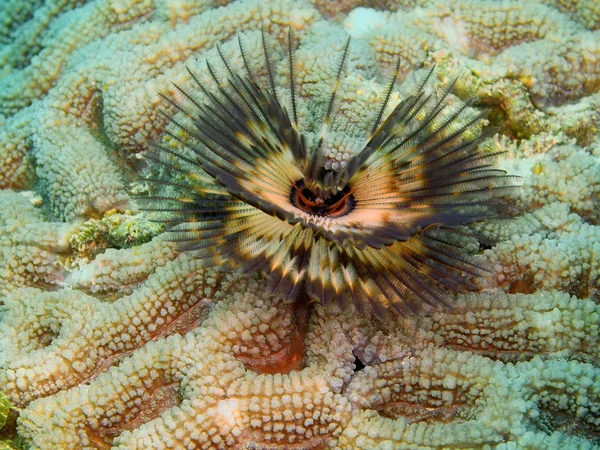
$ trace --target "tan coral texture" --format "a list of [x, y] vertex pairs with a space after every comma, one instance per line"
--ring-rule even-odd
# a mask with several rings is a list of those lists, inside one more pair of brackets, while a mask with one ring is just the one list
[[[303, 449], [600, 449], [600, 8], [596, 0], [403, 0], [330, 2], [318, 0], [6, 0], [0, 2], [0, 274], [0, 390], [13, 404], [12, 423], [1, 437], [30, 449]], [[153, 140], [176, 146], [163, 135], [170, 126], [159, 110], [177, 111], [160, 96], [181, 97], [171, 81], [196, 93], [186, 66], [210, 87], [207, 61], [225, 77], [217, 46], [235, 71], [242, 70], [238, 38], [258, 81], [267, 87], [261, 30], [269, 50], [277, 94], [287, 102], [290, 87], [287, 39], [291, 28], [295, 44], [294, 63], [299, 116], [308, 136], [316, 136], [334, 84], [340, 52], [351, 35], [350, 47], [333, 110], [335, 116], [323, 144], [328, 167], [337, 170], [363, 143], [398, 60], [398, 78], [390, 97], [391, 106], [412, 93], [432, 66], [432, 87], [442, 90], [457, 79], [448, 101], [472, 99], [469, 107], [483, 111], [498, 133], [482, 145], [482, 151], [501, 152], [497, 166], [518, 177], [500, 219], [469, 225], [482, 244], [469, 249], [490, 261], [494, 288], [466, 294], [447, 293], [449, 308], [435, 309], [419, 317], [377, 318], [371, 313], [307, 303], [305, 296], [290, 304], [269, 294], [262, 276], [220, 272], [187, 253], [178, 253], [166, 230], [137, 208], [136, 196], [149, 193], [143, 177], [164, 176], [160, 168], [142, 160]]]

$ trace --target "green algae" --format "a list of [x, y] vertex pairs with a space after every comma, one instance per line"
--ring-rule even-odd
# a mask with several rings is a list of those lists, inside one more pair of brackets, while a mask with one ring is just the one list
[[124, 214], [108, 212], [102, 219], [91, 219], [85, 222], [74, 231], [69, 240], [70, 245], [74, 252], [81, 257], [91, 258], [109, 248], [128, 248], [148, 242], [162, 231], [162, 225], [152, 222], [140, 215], [134, 215], [128, 211]]
[[11, 412], [13, 407], [6, 395], [0, 392], [0, 440], [0, 450], [14, 450], [27, 448], [24, 443], [19, 440], [21, 439], [14, 440], [5, 438], [12, 438], [14, 434], [14, 422], [15, 416]]

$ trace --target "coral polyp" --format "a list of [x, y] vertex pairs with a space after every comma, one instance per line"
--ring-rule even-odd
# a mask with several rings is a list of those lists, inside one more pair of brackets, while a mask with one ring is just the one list
[[456, 232], [464, 234], [463, 225], [496, 217], [500, 196], [511, 177], [491, 164], [498, 153], [478, 151], [480, 145], [493, 131], [482, 132], [483, 118], [465, 102], [449, 100], [454, 83], [450, 82], [439, 94], [430, 87], [431, 68], [415, 93], [392, 105], [391, 98], [400, 62], [380, 100], [374, 104], [368, 123], [350, 124], [362, 128], [362, 134], [354, 138], [361, 148], [335, 169], [324, 155], [332, 123], [336, 121], [336, 96], [350, 48], [350, 38], [341, 51], [331, 94], [319, 119], [320, 131], [309, 133], [310, 125], [301, 123], [295, 76], [292, 32], [287, 40], [288, 80], [289, 92], [277, 92], [269, 47], [263, 33], [261, 43], [266, 79], [262, 80], [248, 61], [243, 40], [237, 39], [236, 54], [243, 67], [238, 71], [219, 49], [217, 61], [205, 63], [211, 87], [189, 70], [191, 88], [175, 87], [181, 101], [163, 96], [175, 114], [165, 113], [175, 130], [166, 132], [172, 144], [156, 144], [150, 159], [168, 169], [166, 176], [149, 181], [175, 189], [171, 195], [154, 195], [148, 198], [146, 210], [171, 213], [166, 220], [181, 248], [220, 268], [265, 272], [270, 288], [285, 299], [294, 299], [303, 289], [311, 299], [325, 304], [353, 302], [359, 310], [373, 309], [380, 317], [391, 311], [404, 315], [418, 313], [422, 304], [437, 305], [446, 303], [445, 288], [458, 293], [485, 287], [488, 270], [483, 260], [472, 257], [452, 235]]
[[[493, 449], [563, 450], [600, 447], [600, 19], [598, 1], [514, 0], [340, 0], [60, 0], [1, 0], [0, 9], [0, 375], [0, 446], [45, 450], [252, 449], [286, 450]], [[407, 289], [399, 302], [402, 313], [424, 306], [417, 319], [393, 314], [379, 321], [360, 283], [381, 296], [374, 273], [390, 268], [392, 254], [395, 274], [416, 273], [420, 284], [434, 290], [452, 308], [432, 307]], [[518, 189], [503, 187], [512, 180], [501, 173], [479, 182], [483, 192], [463, 193], [473, 180], [442, 190], [441, 183], [458, 181], [435, 159], [434, 141], [460, 133], [447, 147], [465, 145], [459, 152], [520, 177]], [[385, 207], [366, 215], [359, 178], [379, 170], [385, 185], [379, 200], [403, 199], [405, 207], [392, 211], [404, 220], [406, 235], [376, 219]], [[364, 163], [357, 159], [387, 120], [392, 140], [414, 132], [404, 154], [388, 152], [381, 143]], [[260, 183], [260, 206], [216, 179], [212, 161], [236, 180], [238, 168], [247, 169], [239, 184], [249, 190]], [[287, 265], [305, 278], [295, 284], [295, 302], [269, 293]], [[285, 119], [307, 155], [274, 167], [290, 136], [280, 137]], [[241, 150], [253, 152], [251, 134], [232, 124], [231, 113], [268, 144], [268, 157], [238, 159]], [[353, 279], [365, 313], [358, 314], [344, 279], [330, 278], [350, 263], [358, 270]], [[239, 103], [235, 88], [265, 101], [239, 115], [225, 95]], [[409, 121], [394, 121], [394, 110], [421, 95], [422, 107]], [[279, 197], [265, 195], [268, 178], [259, 168], [285, 178]], [[310, 283], [348, 308], [308, 300]], [[149, 200], [148, 208], [190, 211], [139, 212], [138, 195], [168, 198]], [[212, 252], [202, 259], [191, 248], [202, 233]], [[317, 273], [300, 270], [300, 256], [320, 258]], [[422, 268], [450, 270], [445, 287]], [[232, 206], [246, 208], [254, 223], [233, 219]], [[440, 194], [438, 202], [418, 196], [417, 184]], [[240, 143], [233, 153], [219, 143], [228, 137]], [[319, 147], [315, 176], [305, 167]], [[262, 211], [268, 203], [284, 210], [281, 216]], [[455, 266], [457, 257], [469, 263], [472, 274]], [[266, 109], [288, 115], [252, 118]], [[423, 224], [407, 214], [421, 207]], [[430, 260], [441, 252], [453, 266]], [[262, 237], [250, 236], [260, 223], [266, 231]], [[295, 279], [282, 277], [280, 287], [290, 287]], [[439, 252], [425, 253], [425, 239]], [[340, 65], [349, 34], [351, 38], [344, 64]], [[438, 102], [438, 117], [427, 121]], [[289, 234], [298, 229], [305, 242]]]

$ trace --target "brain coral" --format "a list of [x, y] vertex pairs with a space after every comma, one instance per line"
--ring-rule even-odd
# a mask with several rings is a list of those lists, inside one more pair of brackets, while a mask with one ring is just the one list
[[[14, 406], [0, 435], [14, 446], [39, 449], [171, 448], [238, 449], [600, 449], [600, 109], [600, 17], [597, 1], [438, 0], [384, 1], [143, 0], [37, 1], [0, 1], [0, 321], [0, 391]], [[263, 30], [272, 49], [276, 85], [287, 93], [289, 68], [282, 45], [290, 27], [295, 33], [298, 94], [308, 105], [300, 112], [304, 123], [315, 122], [330, 95], [339, 53], [350, 34], [352, 42], [336, 108], [336, 123], [326, 142], [330, 163], [335, 169], [357, 150], [356, 138], [371, 107], [380, 101], [396, 60], [400, 58], [399, 80], [391, 98], [396, 102], [410, 94], [426, 69], [435, 65], [433, 84], [440, 90], [458, 76], [453, 94], [485, 111], [499, 133], [481, 151], [505, 151], [497, 165], [522, 178], [503, 219], [470, 226], [483, 242], [475, 251], [490, 260], [499, 287], [471, 294], [447, 294], [452, 309], [440, 309], [416, 319], [394, 317], [382, 322], [374, 316], [317, 304], [288, 304], [268, 294], [262, 277], [216, 272], [189, 255], [176, 252], [161, 227], [137, 210], [136, 195], [148, 193], [143, 179], [157, 169], [140, 161], [151, 140], [160, 139], [168, 125], [158, 111], [162, 94], [178, 95], [170, 81], [189, 87], [186, 66], [200, 71], [217, 56], [217, 44], [232, 59], [238, 36], [251, 43]], [[258, 61], [261, 47], [251, 46], [247, 57]]]

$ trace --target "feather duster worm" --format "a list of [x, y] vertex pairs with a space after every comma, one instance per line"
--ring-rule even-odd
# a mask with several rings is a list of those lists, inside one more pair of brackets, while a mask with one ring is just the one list
[[148, 180], [176, 193], [149, 197], [146, 210], [172, 214], [165, 221], [182, 249], [221, 268], [265, 272], [271, 290], [291, 300], [303, 289], [311, 299], [321, 302], [354, 303], [360, 311], [371, 308], [381, 317], [390, 311], [406, 315], [414, 314], [424, 304], [446, 304], [447, 290], [458, 292], [477, 289], [477, 279], [489, 275], [485, 266], [475, 262], [451, 237], [462, 225], [495, 217], [506, 174], [490, 164], [496, 155], [477, 152], [477, 146], [491, 133], [476, 134], [481, 117], [465, 114], [469, 102], [448, 106], [447, 98], [452, 86], [439, 95], [428, 93], [426, 79], [416, 93], [402, 101], [386, 116], [398, 69], [390, 82], [362, 150], [356, 153], [340, 170], [325, 169], [322, 147], [326, 131], [335, 115], [335, 99], [349, 49], [349, 39], [340, 57], [337, 75], [324, 117], [321, 135], [310, 146], [299, 125], [292, 35], [288, 42], [290, 96], [286, 107], [278, 96], [264, 34], [261, 43], [269, 84], [261, 87], [249, 65], [242, 41], [237, 39], [245, 70], [235, 73], [219, 48], [220, 59], [227, 77], [218, 77], [209, 62], [206, 66], [217, 88], [210, 91], [189, 71], [197, 91], [207, 100], [200, 102], [194, 92], [176, 86], [184, 101], [178, 103], [165, 95], [164, 99], [183, 116], [181, 120], [164, 113], [180, 132], [166, 132], [177, 146], [154, 145], [156, 153], [147, 157], [164, 167], [168, 175]]

